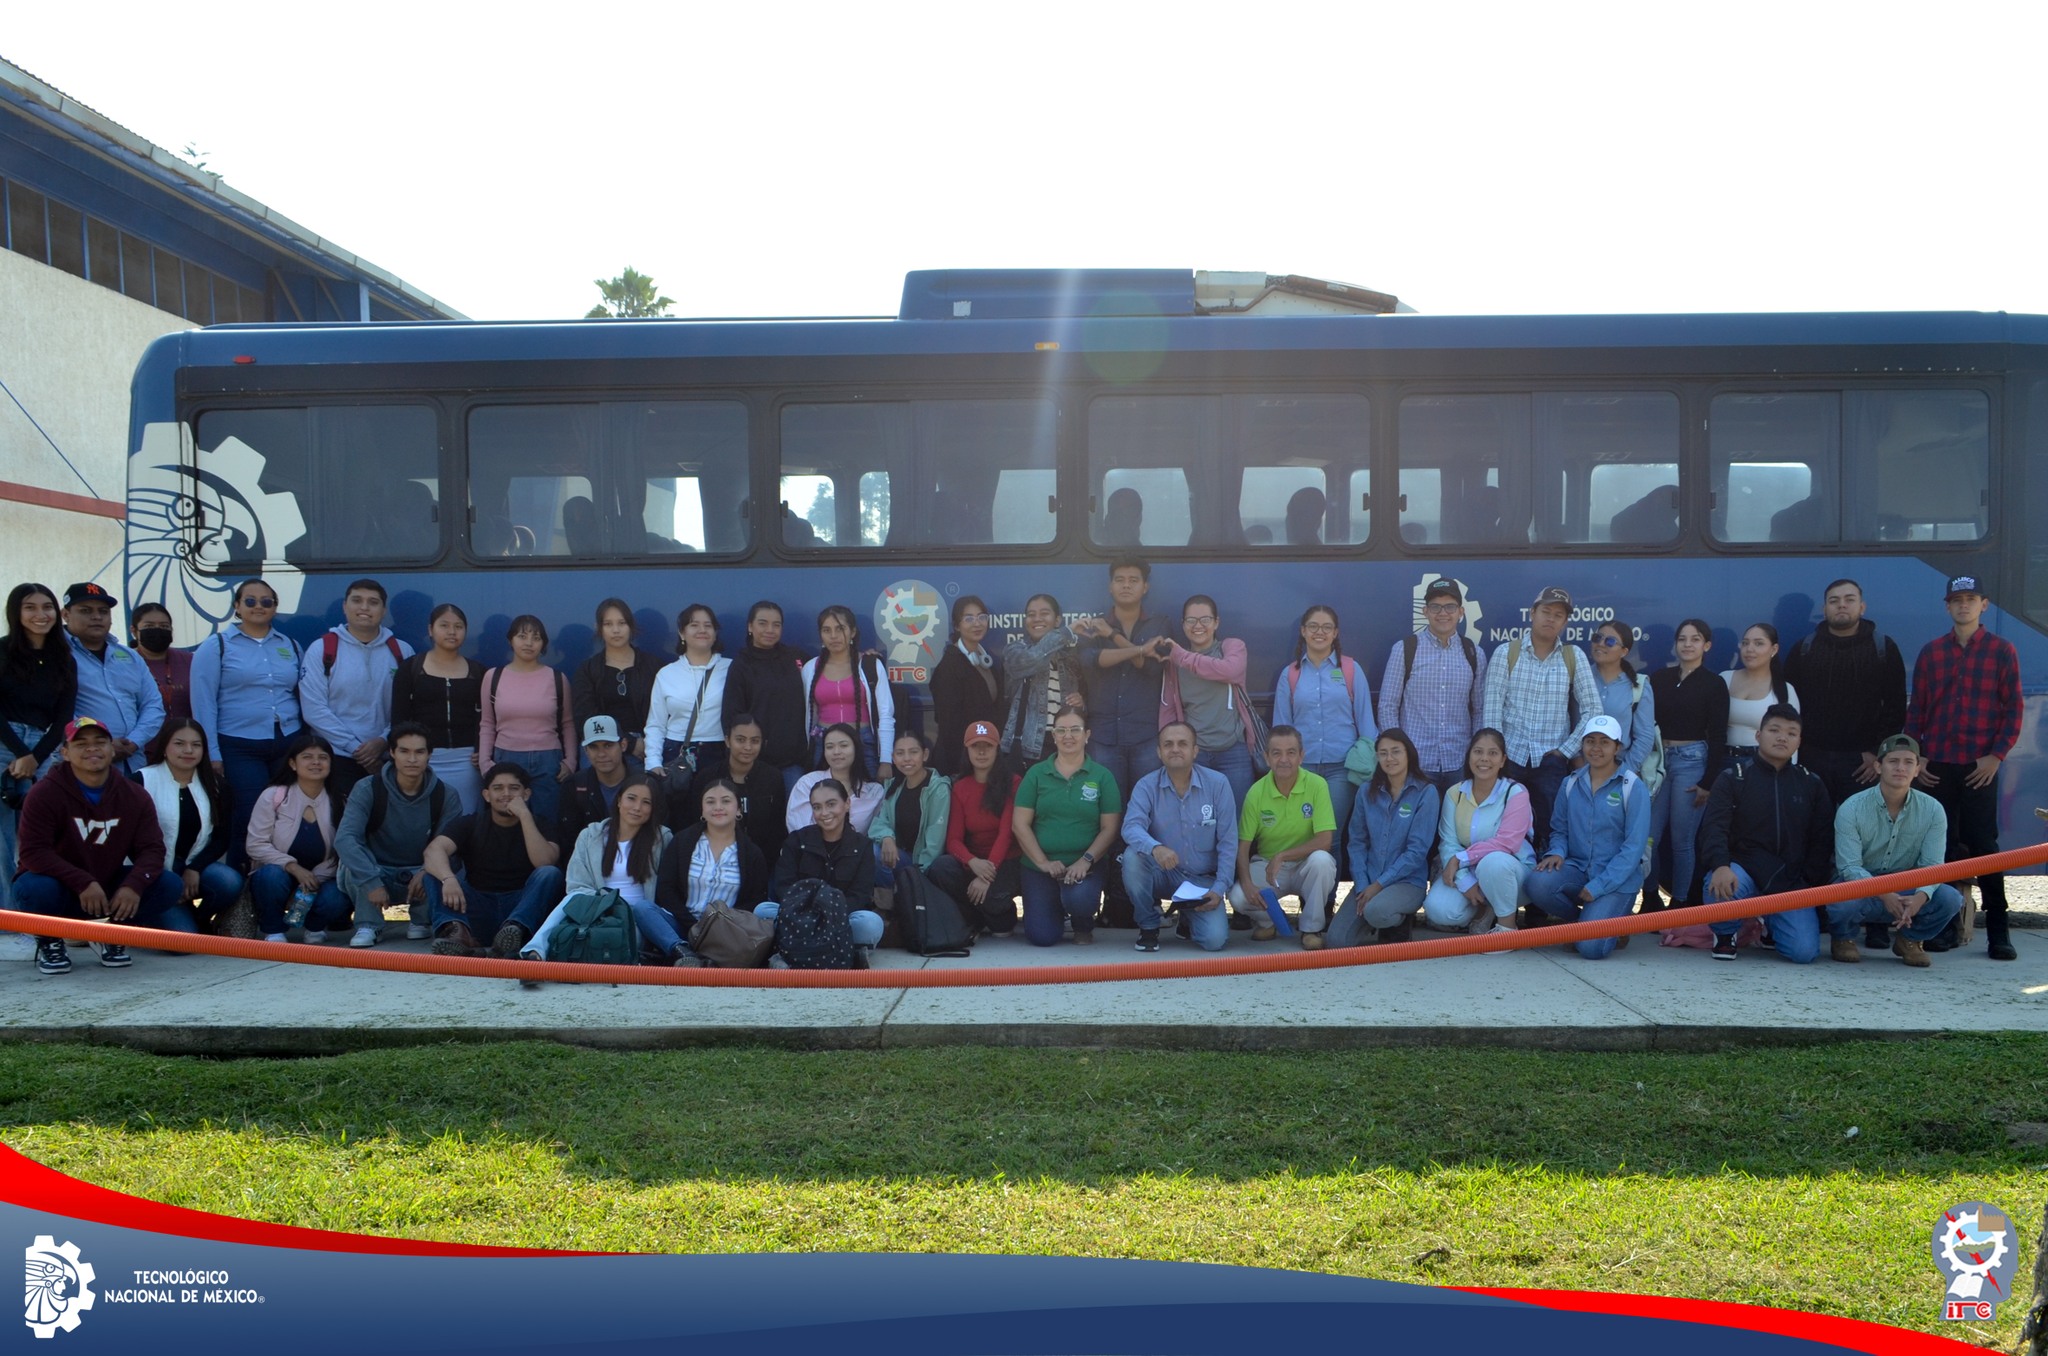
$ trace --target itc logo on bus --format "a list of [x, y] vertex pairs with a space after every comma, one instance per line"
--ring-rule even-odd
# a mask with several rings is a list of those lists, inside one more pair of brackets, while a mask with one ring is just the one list
[[891, 682], [927, 684], [947, 641], [948, 611], [937, 589], [922, 580], [909, 579], [896, 582], [882, 591], [872, 612], [875, 630], [882, 643]]

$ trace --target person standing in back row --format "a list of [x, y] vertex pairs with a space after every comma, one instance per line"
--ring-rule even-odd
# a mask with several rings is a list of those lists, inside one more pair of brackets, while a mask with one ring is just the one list
[[1230, 784], [1234, 801], [1241, 806], [1259, 774], [1252, 755], [1253, 722], [1244, 693], [1248, 653], [1243, 640], [1219, 637], [1220, 612], [1212, 597], [1201, 594], [1191, 596], [1181, 607], [1185, 646], [1163, 637], [1155, 642], [1155, 656], [1169, 664], [1163, 676], [1159, 726], [1182, 719], [1195, 728], [1198, 739], [1198, 764], [1221, 772]]
[[[2021, 732], [2022, 706], [2019, 663], [2014, 645], [1981, 625], [1989, 595], [1976, 575], [1959, 575], [1948, 580], [1946, 602], [1953, 629], [1929, 643], [1918, 654], [1904, 733], [1917, 740], [1928, 762], [1918, 778], [1948, 814], [1948, 861], [1998, 852], [1998, 772]], [[2017, 959], [2010, 935], [2003, 872], [1979, 876], [1989, 955], [1994, 960]], [[1925, 946], [1928, 951], [1952, 949], [1955, 934], [1951, 931]]]
[[[275, 627], [279, 597], [266, 581], [253, 577], [236, 586], [235, 621], [200, 644], [194, 652], [190, 693], [193, 716], [208, 733], [210, 759], [226, 776], [232, 798], [228, 861], [239, 870], [247, 869], [246, 834], [253, 806], [278, 770], [291, 740], [303, 727], [297, 690], [302, 659], [297, 644]], [[153, 678], [148, 680], [149, 697], [160, 701]]]
[[1422, 761], [1409, 775], [1426, 777], [1443, 794], [1466, 778], [1464, 759], [1471, 737], [1484, 725], [1487, 659], [1472, 640], [1461, 634], [1465, 619], [1464, 601], [1458, 584], [1442, 577], [1428, 584], [1424, 596], [1425, 629], [1393, 644], [1377, 699], [1379, 729], [1400, 729], [1410, 737]]
[[1092, 737], [1087, 756], [1109, 769], [1128, 801], [1138, 780], [1160, 766], [1158, 746], [1162, 665], [1154, 655], [1157, 640], [1171, 636], [1170, 619], [1144, 610], [1149, 591], [1150, 565], [1134, 557], [1113, 560], [1109, 572], [1110, 608], [1098, 618], [1074, 625], [1076, 634], [1083, 637], [1079, 649]]
[[1556, 794], [1580, 749], [1580, 730], [1588, 719], [1604, 711], [1590, 659], [1561, 638], [1573, 606], [1569, 592], [1554, 586], [1543, 589], [1531, 607], [1528, 632], [1502, 644], [1493, 654], [1486, 676], [1484, 726], [1503, 732], [1509, 761], [1503, 775], [1526, 786], [1538, 834], [1547, 832]]
[[388, 601], [383, 584], [367, 577], [348, 584], [343, 601], [344, 624], [333, 627], [305, 656], [300, 681], [300, 698], [306, 723], [330, 742], [337, 753], [328, 783], [329, 794], [343, 803], [357, 781], [378, 769], [386, 755], [386, 735], [390, 727], [393, 677], [397, 669], [414, 652], [384, 625]]

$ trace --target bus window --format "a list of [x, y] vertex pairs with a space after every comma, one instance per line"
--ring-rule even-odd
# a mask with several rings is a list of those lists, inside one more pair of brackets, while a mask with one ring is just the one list
[[1677, 396], [1665, 393], [1588, 393], [1540, 393], [1532, 396], [1532, 458], [1533, 536], [1539, 542], [1664, 544], [1677, 539], [1677, 500], [1680, 411]]
[[1365, 398], [1352, 395], [1262, 393], [1201, 396], [1104, 396], [1090, 404], [1088, 436], [1093, 540], [1098, 547], [1254, 546], [1303, 547], [1362, 543], [1370, 526], [1362, 501], [1370, 451], [1370, 407]]
[[[220, 521], [194, 525], [205, 537], [195, 544], [202, 562], [224, 568], [282, 561], [294, 564], [419, 562], [433, 558], [440, 551], [438, 422], [434, 410], [424, 406], [337, 405], [271, 409], [216, 410], [199, 415], [195, 447], [206, 458], [261, 457], [260, 472], [249, 491], [292, 495], [306, 531], [289, 542], [266, 540], [261, 525], [230, 504]], [[223, 478], [238, 481], [240, 467]]]
[[747, 418], [743, 404], [718, 401], [670, 402], [622, 401], [568, 405], [510, 405], [478, 407], [469, 416], [471, 544], [476, 555], [628, 559], [696, 551], [737, 552], [749, 543], [745, 517]]
[[1846, 391], [1843, 412], [1848, 475], [1844, 478], [1846, 538], [1863, 542], [1975, 541], [1988, 531], [1989, 399], [1980, 391]]
[[1484, 545], [1528, 543], [1530, 514], [1527, 471], [1530, 439], [1530, 396], [1519, 394], [1426, 395], [1403, 398], [1399, 414], [1399, 459], [1402, 491], [1408, 506], [1402, 512], [1404, 541], [1411, 523], [1420, 527], [1429, 545]]
[[813, 475], [784, 475], [780, 483], [784, 543], [792, 547], [803, 548], [835, 545], [838, 537], [835, 513], [835, 499], [832, 483], [828, 477]]
[[[1042, 400], [913, 400], [785, 406], [781, 415], [781, 472], [785, 487], [819, 481], [832, 488], [828, 502], [812, 489], [790, 498], [784, 538], [791, 545], [907, 548], [955, 545], [1032, 545], [1052, 540], [1048, 491], [1023, 490], [1034, 478], [1048, 484], [1054, 475], [1056, 442], [1052, 404]], [[816, 541], [791, 537], [792, 519], [809, 524]], [[839, 505], [849, 506], [851, 516], [841, 520]]]
[[1723, 542], [1791, 544], [1836, 542], [1840, 533], [1837, 497], [1841, 399], [1838, 392], [1720, 395], [1711, 402], [1709, 420], [1710, 478], [1713, 495], [1712, 533]]

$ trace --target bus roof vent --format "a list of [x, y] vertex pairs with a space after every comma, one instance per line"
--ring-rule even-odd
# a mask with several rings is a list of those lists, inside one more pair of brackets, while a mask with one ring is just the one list
[[1004, 320], [1104, 316], [1297, 315], [1378, 314], [1411, 310], [1387, 293], [1297, 275], [1187, 270], [1018, 270], [926, 270], [907, 273], [899, 316], [903, 320], [987, 319]]

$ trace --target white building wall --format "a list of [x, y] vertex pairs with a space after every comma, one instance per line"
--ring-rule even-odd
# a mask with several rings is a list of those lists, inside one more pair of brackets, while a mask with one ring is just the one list
[[[122, 504], [125, 500], [130, 382], [145, 347], [161, 334], [192, 327], [189, 322], [52, 267], [0, 249], [0, 380], [90, 483], [89, 491], [13, 401], [0, 393], [0, 480]], [[60, 595], [70, 583], [95, 580], [120, 596], [122, 524], [118, 519], [19, 503], [0, 494], [0, 596], [24, 579], [45, 583]], [[116, 613], [116, 634], [126, 638], [126, 606]]]

